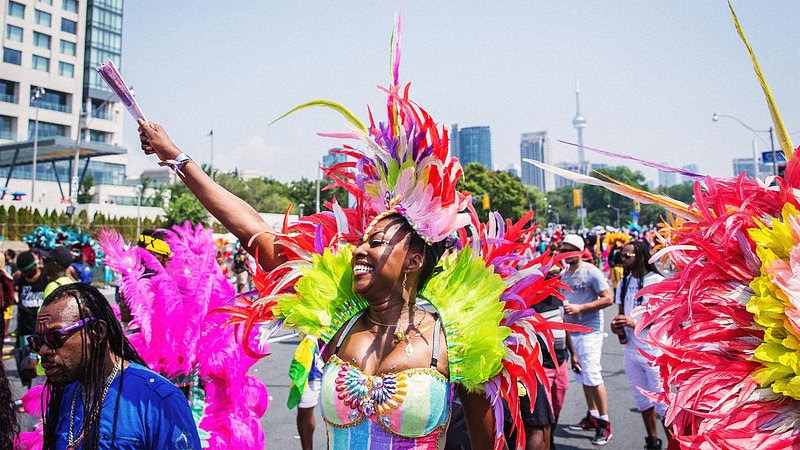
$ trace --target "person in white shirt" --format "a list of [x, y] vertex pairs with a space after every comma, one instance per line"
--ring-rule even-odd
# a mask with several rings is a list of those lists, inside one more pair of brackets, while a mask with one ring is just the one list
[[[624, 245], [621, 251], [621, 259], [624, 270], [624, 274], [616, 289], [615, 299], [619, 306], [619, 314], [612, 319], [611, 328], [613, 332], [620, 336], [620, 343], [624, 343], [624, 366], [632, 393], [636, 401], [637, 409], [641, 412], [647, 433], [645, 449], [662, 449], [662, 443], [657, 434], [657, 420], [659, 416], [663, 419], [666, 409], [665, 405], [654, 401], [643, 394], [640, 389], [651, 392], [662, 392], [658, 369], [650, 365], [646, 357], [640, 353], [640, 350], [651, 355], [658, 355], [659, 350], [646, 342], [648, 330], [643, 330], [637, 335], [634, 329], [643, 311], [637, 307], [647, 304], [648, 296], [638, 296], [639, 290], [661, 281], [665, 278], [659, 273], [653, 263], [649, 262], [650, 252], [647, 243], [640, 241], [634, 241]], [[664, 427], [668, 437], [670, 432]]]

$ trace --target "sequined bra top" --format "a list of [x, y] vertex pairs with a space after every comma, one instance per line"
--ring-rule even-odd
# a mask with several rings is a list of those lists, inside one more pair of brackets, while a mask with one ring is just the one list
[[347, 322], [337, 342], [334, 354], [325, 365], [322, 377], [321, 395], [322, 417], [329, 426], [328, 432], [329, 448], [335, 449], [350, 448], [393, 448], [434, 449], [449, 420], [453, 393], [452, 384], [436, 369], [441, 322], [437, 319], [434, 331], [431, 367], [410, 369], [385, 374], [373, 375], [364, 374], [356, 365], [344, 361], [337, 356], [340, 347], [353, 325], [362, 315], [363, 311]]

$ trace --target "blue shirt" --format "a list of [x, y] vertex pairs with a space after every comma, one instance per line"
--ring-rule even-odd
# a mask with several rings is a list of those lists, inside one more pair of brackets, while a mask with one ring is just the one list
[[[124, 384], [119, 401], [114, 448], [125, 449], [200, 449], [201, 445], [197, 429], [187, 399], [181, 391], [162, 376], [136, 363], [131, 363], [112, 383], [105, 398], [100, 416], [100, 436], [99, 449], [110, 449], [115, 407], [122, 379]], [[56, 448], [61, 450], [67, 448], [71, 404], [80, 383], [74, 381], [65, 388], [56, 431], [57, 435]], [[76, 401], [73, 428], [73, 438], [77, 437], [84, 417], [82, 401], [79, 392]], [[77, 448], [84, 448], [81, 443]]]

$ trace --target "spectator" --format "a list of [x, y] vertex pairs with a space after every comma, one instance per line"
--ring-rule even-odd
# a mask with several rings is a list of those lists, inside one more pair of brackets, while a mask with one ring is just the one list
[[[624, 342], [624, 367], [638, 409], [642, 415], [647, 435], [645, 449], [662, 449], [662, 441], [658, 438], [657, 427], [657, 415], [663, 419], [666, 409], [665, 405], [654, 401], [642, 393], [640, 389], [650, 392], [662, 392], [658, 369], [650, 365], [642, 352], [657, 356], [659, 351], [647, 343], [647, 330], [642, 330], [638, 336], [634, 329], [642, 311], [638, 307], [647, 304], [649, 297], [636, 295], [641, 289], [664, 279], [653, 264], [649, 262], [650, 254], [647, 244], [641, 241], [635, 241], [623, 245], [621, 257], [624, 268], [624, 276], [616, 290], [616, 301], [619, 305], [619, 314], [613, 318], [611, 326], [613, 332], [623, 337], [620, 342]], [[668, 438], [670, 432], [665, 428]]]
[[[607, 396], [601, 372], [601, 359], [603, 340], [603, 317], [600, 311], [613, 303], [612, 293], [604, 274], [593, 264], [582, 261], [579, 255], [564, 259], [569, 266], [561, 273], [562, 282], [571, 288], [572, 292], [565, 291], [565, 317], [567, 322], [589, 327], [591, 331], [584, 333], [570, 333], [580, 366], [573, 367], [576, 381], [582, 384], [588, 408], [587, 414], [579, 424], [570, 426], [573, 430], [595, 430], [595, 436], [591, 442], [596, 445], [604, 445], [611, 441], [612, 430], [608, 415]], [[583, 253], [586, 247], [583, 240], [579, 235], [571, 234], [564, 237], [560, 249], [562, 253], [570, 252]]]
[[238, 245], [234, 260], [234, 272], [236, 276], [237, 284], [237, 293], [242, 293], [249, 280], [249, 273], [247, 265], [248, 256], [242, 245]]
[[[0, 344], [1, 349], [5, 342], [10, 342], [10, 321], [13, 311], [13, 306], [16, 302], [13, 285], [13, 278], [4, 269], [0, 268], [0, 310], [3, 314], [3, 318], [0, 322], [0, 334], [3, 338], [3, 344]], [[4, 256], [0, 254], [0, 267], [5, 267], [4, 260]]]
[[5, 270], [9, 275], [13, 275], [17, 270], [16, 261], [17, 252], [12, 249], [8, 249], [4, 252], [5, 260]]
[[49, 282], [45, 288], [44, 293], [45, 298], [58, 287], [76, 282], [76, 280], [66, 274], [67, 270], [73, 262], [74, 258], [72, 254], [68, 248], [64, 246], [59, 246], [53, 249], [40, 252], [42, 259], [44, 274]]
[[[542, 350], [542, 365], [547, 376], [548, 383], [545, 392], [553, 412], [553, 422], [550, 437], [550, 448], [555, 448], [553, 433], [558, 422], [559, 416], [564, 404], [565, 396], [569, 381], [566, 359], [570, 356], [570, 364], [573, 368], [581, 366], [573, 346], [570, 334], [563, 330], [552, 330], [554, 341], [555, 362], [542, 339], [542, 335], [538, 336]], [[550, 296], [533, 306], [536, 312], [540, 313], [544, 318], [551, 322], [564, 322], [564, 305], [562, 301], [554, 296]], [[551, 272], [547, 277], [551, 278], [557, 275]]]
[[74, 259], [67, 271], [67, 275], [68, 275], [75, 280], [83, 283], [91, 285], [93, 280], [93, 272], [91, 266], [84, 261], [83, 253], [79, 251], [78, 255]]
[[38, 361], [38, 355], [30, 351], [25, 338], [34, 333], [37, 316], [44, 299], [44, 291], [48, 283], [36, 255], [30, 251], [26, 251], [19, 254], [17, 258], [18, 271], [14, 274], [14, 282], [17, 288], [18, 300], [17, 327], [16, 331], [17, 339], [15, 354], [16, 358], [17, 368], [22, 384], [30, 388], [33, 380], [38, 376], [36, 372]]

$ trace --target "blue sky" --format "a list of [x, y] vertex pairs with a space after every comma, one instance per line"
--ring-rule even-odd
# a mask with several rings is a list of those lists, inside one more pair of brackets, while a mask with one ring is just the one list
[[[610, 2], [580, 1], [439, 2], [175, 1], [129, 0], [125, 3], [122, 72], [149, 119], [164, 125], [177, 145], [200, 162], [209, 161], [209, 129], [214, 129], [215, 167], [257, 170], [282, 181], [315, 176], [316, 161], [339, 141], [317, 137], [316, 131], [345, 131], [345, 120], [327, 110], [306, 110], [270, 126], [269, 122], [293, 106], [314, 98], [337, 99], [365, 120], [368, 103], [378, 117], [384, 117], [384, 97], [375, 86], [389, 83], [389, 40], [396, 11], [403, 11], [403, 55], [400, 78], [411, 83], [411, 96], [441, 124], [490, 125], [495, 169], [519, 163], [519, 134], [547, 129], [554, 139], [553, 152], [555, 161], [576, 160], [576, 149], [555, 141], [577, 139], [571, 121], [575, 111], [575, 76], [580, 78], [583, 114], [588, 121], [584, 144], [676, 165], [696, 163], [703, 174], [732, 176], [731, 158], [751, 156], [753, 134], [731, 120], [711, 121], [714, 112], [736, 116], [756, 129], [770, 126], [769, 114], [745, 49], [734, 29], [725, 1]], [[800, 85], [798, 58], [800, 2], [736, 1], [734, 6], [772, 88], [790, 132], [800, 132]], [[125, 140], [131, 154], [129, 176], [155, 166], [155, 161], [139, 153], [135, 124], [126, 117]], [[588, 153], [593, 162], [617, 163]], [[643, 172], [654, 180], [655, 172], [647, 168]]]

